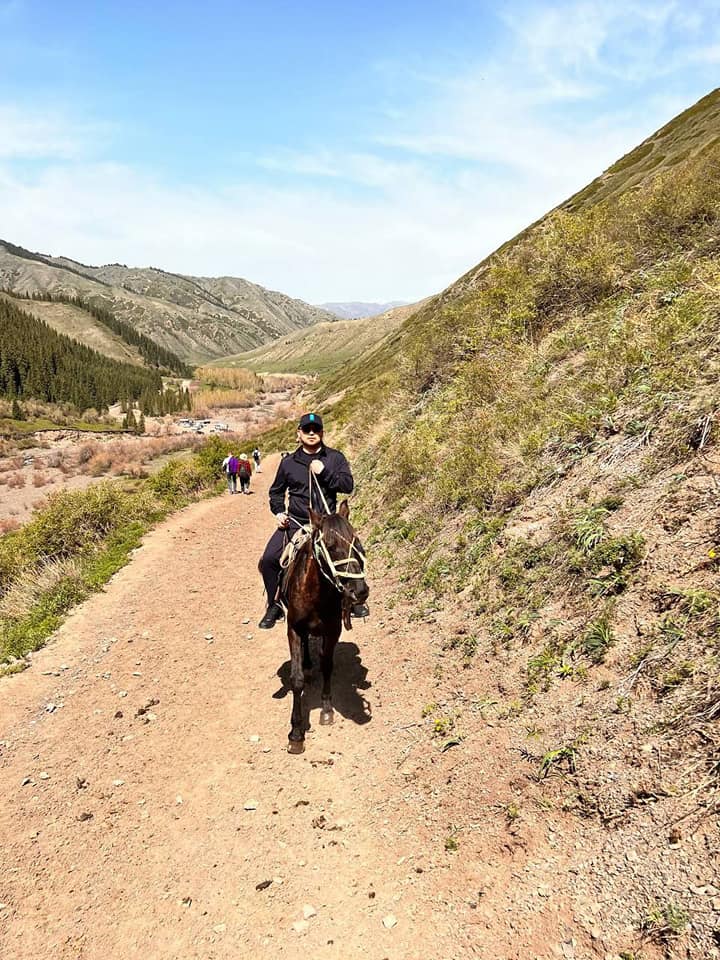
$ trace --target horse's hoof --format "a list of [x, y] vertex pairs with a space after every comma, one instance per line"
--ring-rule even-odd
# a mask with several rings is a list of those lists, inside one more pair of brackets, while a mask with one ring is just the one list
[[293, 754], [300, 754], [304, 753], [305, 745], [304, 741], [298, 741], [288, 740], [288, 753]]
[[322, 710], [320, 714], [320, 725], [326, 726], [334, 724], [334, 712], [331, 708], [331, 710]]

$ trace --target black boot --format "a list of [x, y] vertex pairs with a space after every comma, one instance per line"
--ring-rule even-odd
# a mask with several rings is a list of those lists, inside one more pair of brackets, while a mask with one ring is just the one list
[[351, 611], [351, 618], [364, 618], [368, 617], [370, 612], [367, 603], [359, 603], [352, 606]]
[[272, 603], [268, 607], [263, 617], [257, 626], [261, 629], [271, 629], [280, 620], [284, 619], [284, 613], [282, 607], [276, 603]]

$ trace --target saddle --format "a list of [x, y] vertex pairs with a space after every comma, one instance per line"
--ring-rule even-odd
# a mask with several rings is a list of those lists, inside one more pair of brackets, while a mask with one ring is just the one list
[[284, 548], [280, 558], [280, 564], [282, 571], [287, 570], [295, 558], [300, 549], [311, 538], [311, 528], [308, 524], [297, 530], [287, 543]]
[[294, 535], [290, 538], [284, 548], [280, 558], [280, 572], [276, 600], [283, 608], [287, 616], [287, 602], [285, 594], [285, 582], [287, 573], [301, 548], [311, 537], [312, 533], [310, 525], [305, 525], [297, 530]]

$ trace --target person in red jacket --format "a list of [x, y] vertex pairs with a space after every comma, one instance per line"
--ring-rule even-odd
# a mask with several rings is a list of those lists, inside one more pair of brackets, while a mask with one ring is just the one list
[[238, 459], [238, 478], [240, 482], [241, 493], [249, 494], [250, 483], [252, 472], [252, 468], [249, 460], [243, 452]]

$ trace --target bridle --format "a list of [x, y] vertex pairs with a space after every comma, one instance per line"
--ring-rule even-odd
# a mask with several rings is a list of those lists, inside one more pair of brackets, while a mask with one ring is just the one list
[[[313, 553], [321, 573], [341, 594], [345, 591], [345, 580], [361, 580], [366, 578], [366, 561], [364, 555], [357, 545], [357, 539], [354, 535], [352, 541], [336, 533], [335, 535], [349, 547], [348, 555], [344, 558], [337, 560], [333, 559], [325, 541], [322, 530], [313, 533], [312, 542]], [[353, 572], [345, 568], [352, 563], [358, 563], [360, 572]]]
[[[344, 580], [361, 580], [366, 578], [366, 564], [365, 555], [356, 544], [358, 539], [353, 535], [352, 542], [337, 532], [336, 537], [349, 546], [347, 557], [337, 560], [333, 559], [324, 540], [322, 530], [318, 530], [313, 536], [312, 541], [313, 554], [317, 562], [321, 573], [340, 593], [344, 593]], [[312, 504], [312, 488], [314, 483], [321, 499], [327, 515], [331, 513], [318, 479], [309, 468], [309, 480], [310, 500]], [[346, 569], [340, 569], [354, 562], [358, 563], [360, 568], [359, 572], [352, 572]]]

